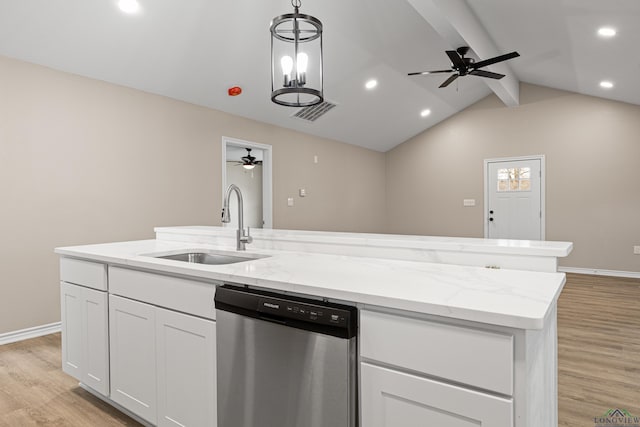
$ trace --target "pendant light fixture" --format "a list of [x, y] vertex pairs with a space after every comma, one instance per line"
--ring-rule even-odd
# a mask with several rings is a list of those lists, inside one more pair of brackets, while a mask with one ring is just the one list
[[323, 101], [323, 75], [322, 22], [313, 16], [298, 13], [301, 5], [301, 0], [292, 0], [293, 13], [278, 16], [273, 19], [270, 26], [271, 38], [271, 75], [272, 89], [271, 100], [280, 105], [295, 107], [304, 107], [318, 104]]

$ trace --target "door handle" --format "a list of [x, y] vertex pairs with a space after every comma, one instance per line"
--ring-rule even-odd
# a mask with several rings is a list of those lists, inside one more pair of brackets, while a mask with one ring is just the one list
[[492, 222], [495, 220], [491, 217], [490, 219], [489, 217], [489, 221]]

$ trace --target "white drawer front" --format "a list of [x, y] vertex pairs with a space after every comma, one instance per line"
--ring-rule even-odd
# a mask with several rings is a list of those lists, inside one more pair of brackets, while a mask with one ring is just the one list
[[514, 351], [513, 336], [509, 335], [478, 330], [363, 310], [361, 314], [361, 354], [363, 358], [382, 362], [453, 381], [508, 395], [513, 395], [513, 365]]
[[109, 271], [109, 285], [110, 293], [201, 317], [215, 320], [215, 309], [214, 304], [215, 288], [214, 284], [195, 281], [156, 274], [110, 266]]
[[60, 277], [61, 281], [88, 287], [99, 290], [107, 291], [107, 266], [103, 264], [99, 263], [62, 257], [60, 260]]
[[403, 427], [413, 426], [462, 427], [513, 427], [513, 401], [509, 398], [502, 398], [392, 370], [363, 363], [361, 367], [361, 427]]

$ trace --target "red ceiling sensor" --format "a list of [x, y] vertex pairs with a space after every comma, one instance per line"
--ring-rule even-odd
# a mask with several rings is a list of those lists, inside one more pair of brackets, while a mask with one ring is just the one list
[[228, 95], [231, 96], [237, 96], [241, 94], [242, 92], [242, 91], [241, 87], [237, 86], [235, 86], [228, 89]]

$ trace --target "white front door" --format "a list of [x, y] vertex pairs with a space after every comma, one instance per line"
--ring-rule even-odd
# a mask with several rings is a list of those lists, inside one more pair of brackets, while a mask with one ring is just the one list
[[544, 240], [543, 224], [542, 181], [542, 165], [543, 157], [534, 158], [506, 160], [486, 160], [486, 197], [487, 203], [485, 216], [486, 220], [485, 236], [489, 238], [504, 239]]

